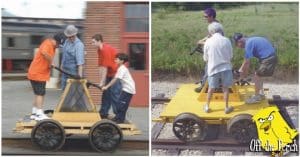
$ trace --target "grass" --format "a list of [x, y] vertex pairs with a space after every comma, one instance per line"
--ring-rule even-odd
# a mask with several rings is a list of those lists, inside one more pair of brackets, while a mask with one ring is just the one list
[[[291, 71], [298, 72], [299, 56], [298, 49], [298, 3], [287, 3], [283, 4], [279, 3], [258, 3], [255, 5], [245, 6], [223, 10], [217, 10], [217, 20], [223, 25], [226, 37], [231, 38], [234, 32], [240, 32], [249, 36], [262, 36], [268, 38], [276, 48], [279, 61], [278, 70], [284, 70], [288, 69]], [[196, 45], [197, 41], [207, 35], [207, 22], [204, 20], [202, 11], [169, 11], [161, 8], [160, 10], [152, 14], [152, 51], [152, 73], [160, 72], [169, 73], [175, 73], [183, 75], [192, 75], [199, 72], [204, 66], [202, 55], [196, 54], [190, 57], [189, 53], [194, 46]], [[239, 68], [242, 62], [244, 51], [235, 47], [233, 43], [234, 51], [234, 57], [232, 63], [235, 68]], [[251, 67], [254, 68], [258, 63], [254, 58]]]

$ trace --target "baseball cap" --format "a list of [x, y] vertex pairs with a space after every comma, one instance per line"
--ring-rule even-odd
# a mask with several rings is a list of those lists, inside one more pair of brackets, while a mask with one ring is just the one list
[[240, 40], [243, 36], [243, 34], [239, 33], [234, 33], [233, 38], [234, 41], [237, 42], [239, 41], [237, 40]]

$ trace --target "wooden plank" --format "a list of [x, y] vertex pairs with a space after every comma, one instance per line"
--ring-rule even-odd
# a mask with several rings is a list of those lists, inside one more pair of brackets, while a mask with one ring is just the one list
[[98, 112], [54, 112], [52, 119], [56, 120], [62, 123], [65, 122], [79, 122], [77, 123], [84, 122], [97, 122], [101, 120], [100, 116]]
[[[65, 129], [65, 133], [68, 134], [86, 135], [88, 135], [90, 130], [91, 129], [82, 129], [84, 130], [76, 129]], [[123, 135], [125, 136], [140, 135], [141, 133], [141, 131], [137, 130], [132, 131], [126, 130], [122, 130]], [[15, 132], [19, 133], [30, 134], [32, 130], [32, 128], [24, 128], [26, 129], [15, 131]]]
[[59, 112], [61, 108], [66, 97], [66, 96], [70, 89], [71, 85], [70, 81], [68, 80], [67, 79], [67, 84], [63, 93], [58, 104], [55, 109], [56, 113], [58, 110]]

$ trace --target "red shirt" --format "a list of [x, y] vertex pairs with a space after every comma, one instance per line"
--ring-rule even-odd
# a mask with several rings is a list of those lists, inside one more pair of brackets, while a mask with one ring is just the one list
[[118, 65], [114, 62], [117, 52], [116, 54], [116, 49], [109, 45], [105, 43], [103, 43], [103, 46], [101, 50], [99, 48], [98, 51], [98, 65], [101, 66], [107, 67], [107, 77], [113, 77], [115, 74], [118, 68]]
[[38, 81], [48, 81], [50, 78], [50, 67], [49, 63], [42, 54], [42, 53], [46, 53], [47, 54], [52, 58], [54, 57], [55, 53], [55, 46], [51, 41], [50, 39], [46, 39], [40, 46], [38, 51], [34, 57], [34, 58], [30, 65], [28, 72], [28, 79]]

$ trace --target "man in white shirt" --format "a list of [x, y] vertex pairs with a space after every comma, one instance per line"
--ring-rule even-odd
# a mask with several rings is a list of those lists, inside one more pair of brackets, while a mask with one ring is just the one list
[[128, 60], [128, 55], [124, 53], [119, 53], [116, 55], [115, 62], [117, 63], [118, 67], [118, 69], [114, 77], [106, 86], [102, 87], [102, 90], [105, 90], [112, 86], [115, 82], [119, 79], [122, 85], [122, 90], [120, 96], [118, 100], [118, 106], [116, 115], [112, 120], [119, 124], [120, 123], [124, 123], [126, 115], [127, 110], [132, 97], [136, 92], [135, 87], [135, 83], [129, 71], [125, 65], [124, 65]]
[[210, 112], [209, 104], [210, 104], [211, 97], [213, 93], [215, 88], [220, 88], [220, 81], [221, 79], [224, 96], [224, 100], [226, 104], [225, 113], [227, 114], [233, 111], [233, 106], [228, 106], [229, 88], [232, 85], [233, 79], [231, 60], [233, 56], [231, 43], [230, 40], [222, 35], [223, 29], [222, 24], [214, 22], [208, 26], [208, 30], [211, 35], [210, 39], [207, 39], [204, 45], [204, 52], [203, 59], [207, 62], [208, 70], [207, 68], [208, 78], [208, 83], [209, 87], [207, 97], [207, 103], [203, 106], [206, 113]]

